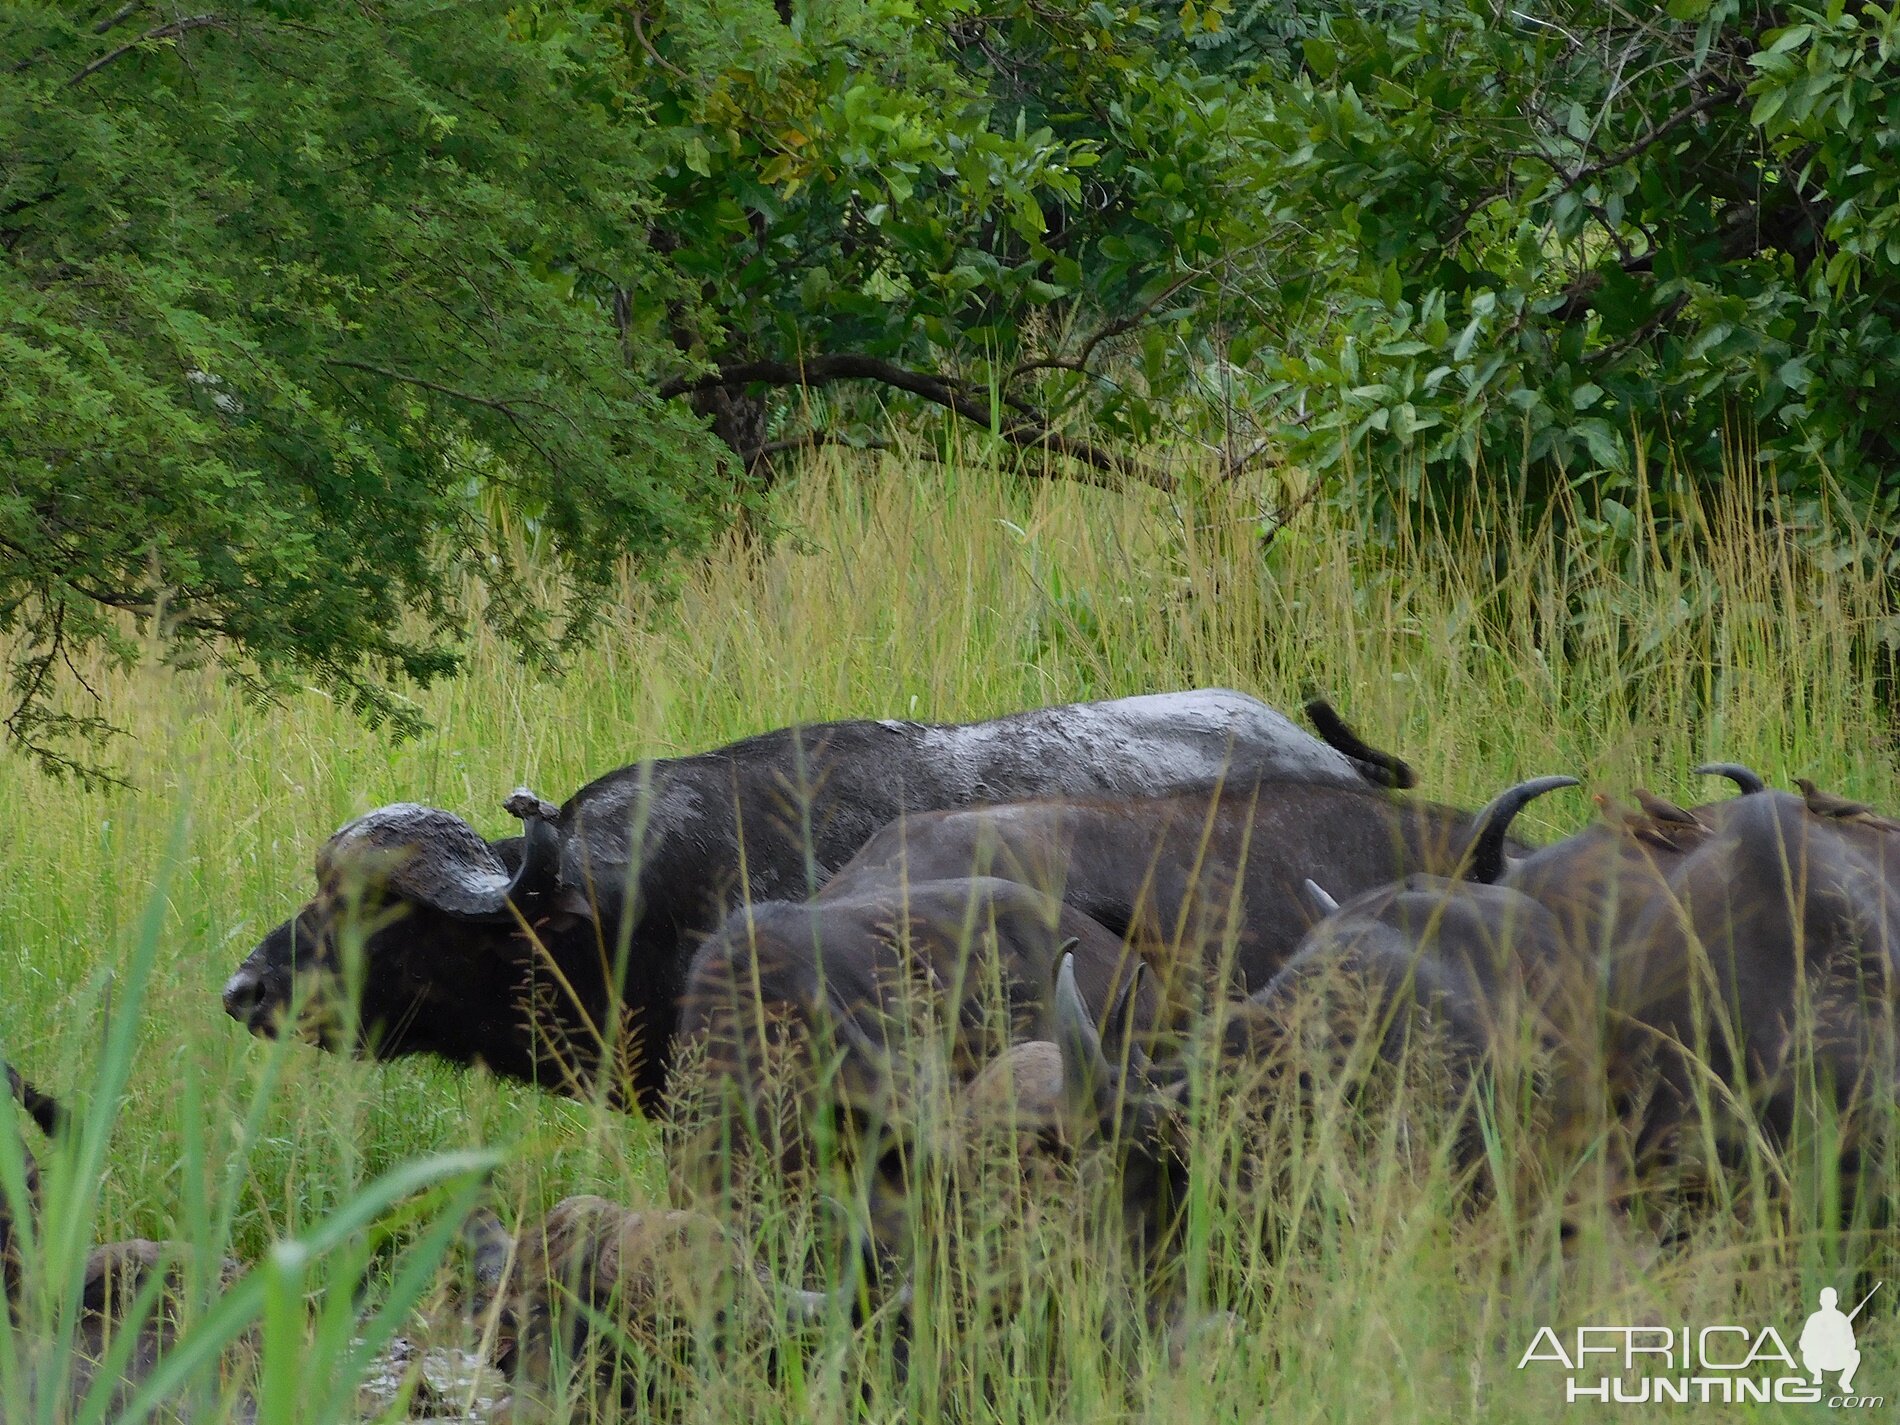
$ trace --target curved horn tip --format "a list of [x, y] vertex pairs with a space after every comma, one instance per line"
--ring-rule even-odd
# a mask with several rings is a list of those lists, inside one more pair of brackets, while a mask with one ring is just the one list
[[1305, 878], [1302, 884], [1302, 889], [1309, 903], [1322, 917], [1330, 915], [1338, 911], [1341, 905], [1327, 890], [1311, 878]]
[[1107, 1022], [1110, 1032], [1114, 1035], [1118, 1054], [1125, 1057], [1128, 1067], [1145, 1078], [1152, 1066], [1139, 1041], [1139, 1000], [1145, 977], [1150, 973], [1147, 963], [1137, 956], [1121, 987]]
[[1529, 779], [1509, 787], [1492, 800], [1478, 815], [1482, 829], [1488, 831], [1496, 824], [1500, 834], [1520, 810], [1531, 801], [1551, 791], [1582, 785], [1578, 777], [1562, 774], [1556, 774]]
[[1737, 785], [1739, 796], [1767, 791], [1767, 783], [1759, 774], [1744, 764], [1725, 762], [1699, 764], [1693, 770], [1696, 775], [1723, 777]]
[[[1151, 972], [1147, 962], [1138, 955], [1133, 958], [1132, 965], [1118, 995], [1118, 1010], [1124, 1013], [1131, 1008], [1135, 1000], [1139, 995], [1145, 979]], [[1120, 1018], [1121, 1012], [1115, 1017]]]
[[1477, 830], [1469, 854], [1469, 862], [1461, 878], [1478, 883], [1495, 883], [1503, 873], [1506, 859], [1504, 849], [1505, 840], [1510, 824], [1526, 804], [1550, 791], [1581, 785], [1579, 778], [1564, 774], [1557, 774], [1530, 779], [1508, 788], [1491, 801], [1479, 814], [1476, 823]]
[[[1073, 949], [1065, 947], [1059, 954], [1055, 985], [1058, 1006], [1066, 1008], [1071, 1005], [1082, 1006], [1083, 1002], [1079, 989], [1074, 966], [1075, 954]], [[1067, 946], [1072, 946], [1080, 942], [1070, 941]]]
[[1518, 790], [1530, 796], [1538, 796], [1553, 790], [1581, 785], [1581, 779], [1575, 776], [1564, 774], [1557, 774], [1532, 779], [1520, 785]]

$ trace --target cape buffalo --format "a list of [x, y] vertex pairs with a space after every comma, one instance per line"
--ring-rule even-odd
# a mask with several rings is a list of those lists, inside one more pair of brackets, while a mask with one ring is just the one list
[[65, 1119], [65, 1110], [55, 1099], [39, 1090], [24, 1078], [8, 1063], [5, 1067], [9, 1090], [15, 1099], [45, 1134], [50, 1137], [60, 1132]]
[[[1622, 808], [1599, 798], [1604, 817], [1576, 834], [1515, 859], [1502, 876], [1503, 883], [1532, 897], [1559, 918], [1566, 942], [1579, 953], [1594, 958], [1627, 941], [1633, 926], [1657, 897], [1664, 895], [1672, 869], [1742, 805], [1743, 796], [1684, 810], [1638, 791], [1639, 809]], [[1765, 782], [1748, 768], [1730, 762], [1698, 766], [1698, 773], [1729, 778], [1746, 795], [1764, 790]]]
[[1882, 1073], [1891, 1081], [1890, 1047], [1896, 944], [1900, 929], [1893, 875], [1900, 858], [1894, 822], [1806, 783], [1803, 797], [1768, 790], [1760, 776], [1734, 763], [1696, 769], [1733, 780], [1743, 795], [1687, 809], [1639, 792], [1640, 809], [1619, 808], [1601, 797], [1605, 820], [1512, 865], [1503, 880], [1556, 914], [1583, 994], [1610, 1027], [1595, 1059], [1621, 1112], [1638, 1129], [1638, 1152], [1661, 1151], [1679, 1127], [1699, 1074], [1711, 1074], [1717, 1100], [1739, 1093], [1771, 1136], [1783, 1139], [1793, 1123], [1792, 1077], [1818, 1068], [1844, 1107]]
[[[1195, 1054], [1157, 1066], [1124, 1034], [1120, 1053], [1105, 1052], [1091, 1012], [1078, 995], [1070, 964], [1060, 965], [1053, 998], [1053, 1036], [1064, 1075], [1071, 1139], [1105, 1138], [1119, 1145], [1123, 1227], [1152, 1264], [1171, 1235], [1187, 1183], [1189, 1097], [1200, 1082], [1224, 1097], [1243, 1089], [1247, 1105], [1268, 1109], [1296, 1090], [1334, 1091], [1338, 1075], [1362, 1071], [1367, 1058], [1397, 1059], [1420, 1020], [1432, 1025], [1451, 1073], [1451, 1099], [1460, 1101], [1472, 1071], [1502, 1038], [1550, 1038], [1540, 1019], [1562, 974], [1562, 941], [1555, 917], [1526, 896], [1496, 884], [1509, 820], [1531, 798], [1576, 780], [1552, 776], [1513, 787], [1490, 804], [1468, 865], [1470, 880], [1418, 875], [1364, 893], [1341, 906], [1316, 885], [1304, 888], [1320, 918], [1279, 971], [1243, 1002], [1222, 1006], [1199, 1027], [1213, 1063], [1199, 1078], [1193, 1068]], [[1047, 1103], [1047, 1090], [1027, 1096], [1036, 1105]], [[1324, 1068], [1315, 1070], [1309, 1050], [1316, 1047]]]
[[784, 1327], [822, 1323], [833, 1308], [832, 1297], [778, 1286], [749, 1255], [741, 1238], [705, 1214], [659, 1208], [634, 1210], [591, 1195], [564, 1199], [510, 1236], [491, 1212], [479, 1214], [465, 1234], [471, 1248], [476, 1288], [467, 1312], [489, 1343], [488, 1355], [520, 1398], [542, 1399], [558, 1391], [560, 1369], [592, 1361], [603, 1393], [646, 1418], [655, 1407], [691, 1398], [704, 1352], [783, 1338]]
[[[679, 1049], [682, 1065], [673, 1166], [693, 1195], [732, 1193], [732, 1173], [761, 1170], [774, 1182], [812, 1166], [814, 1128], [841, 1130], [836, 1147], [848, 1159], [876, 1167], [880, 1202], [907, 1174], [909, 1161], [947, 1103], [942, 1091], [968, 1080], [1003, 1047], [1031, 1030], [1058, 954], [1067, 954], [1083, 995], [1098, 1015], [1126, 988], [1135, 1023], [1151, 1025], [1155, 1003], [1149, 986], [1132, 987], [1135, 960], [1119, 939], [1063, 903], [1012, 881], [978, 878], [878, 887], [851, 896], [742, 908], [696, 955], [683, 1002]], [[888, 1241], [887, 1224], [873, 1220], [874, 1236]]]
[[[22, 1334], [9, 1347], [25, 1367], [20, 1379], [30, 1404], [45, 1383], [56, 1383], [66, 1406], [47, 1413], [68, 1415], [89, 1399], [117, 1337], [130, 1330], [135, 1336], [130, 1352], [119, 1359], [112, 1390], [115, 1410], [123, 1407], [176, 1338], [176, 1308], [183, 1292], [183, 1269], [191, 1248], [183, 1244], [131, 1239], [91, 1248], [85, 1261], [71, 1336], [56, 1356], [44, 1343]], [[64, 1107], [4, 1065], [10, 1093], [49, 1137], [62, 1133], [69, 1118]], [[22, 1264], [12, 1204], [0, 1196], [0, 1287], [8, 1304], [20, 1301]], [[36, 1157], [23, 1141], [18, 1143], [27, 1201], [16, 1206], [37, 1217], [41, 1181]], [[23, 1330], [17, 1318], [6, 1329]], [[134, 1307], [144, 1306], [134, 1320]]]
[[1479, 813], [1397, 799], [1373, 787], [1232, 779], [1218, 788], [1183, 791], [1165, 797], [1038, 801], [908, 816], [882, 829], [827, 884], [819, 899], [855, 894], [867, 886], [987, 874], [1017, 880], [1063, 899], [1102, 926], [1144, 948], [1163, 977], [1162, 1000], [1174, 1006], [1194, 999], [1179, 982], [1180, 973], [1225, 970], [1242, 994], [1262, 988], [1292, 953], [1313, 918], [1300, 888], [1310, 878], [1347, 897], [1415, 873], [1494, 875], [1525, 848], [1504, 836], [1484, 837], [1487, 825], [1504, 826], [1534, 791], [1513, 790]]
[[[1794, 1127], [1796, 1087], [1812, 1074], [1849, 1121], [1858, 1101], [1889, 1102], [1894, 1082], [1893, 1018], [1900, 991], [1900, 827], [1862, 806], [1808, 788], [1803, 798], [1769, 791], [1744, 768], [1706, 768], [1735, 780], [1746, 795], [1687, 810], [1639, 790], [1637, 811], [1603, 803], [1608, 820], [1513, 867], [1499, 886], [1463, 888], [1435, 910], [1435, 937], [1392, 935], [1378, 954], [1387, 967], [1404, 967], [1408, 937], [1418, 950], [1406, 973], [1415, 994], [1430, 988], [1454, 1043], [1472, 1060], [1500, 1046], [1501, 1019], [1513, 1009], [1533, 1012], [1563, 1067], [1543, 1107], [1556, 1126], [1598, 1106], [1622, 1118], [1633, 1132], [1639, 1171], [1658, 1152], [1681, 1149], [1677, 1133], [1687, 1112], [1703, 1103], [1716, 1109], [1715, 1135], [1722, 1140], [1737, 1114], [1781, 1143]], [[1475, 910], [1496, 921], [1490, 900], [1506, 895], [1535, 908], [1514, 913], [1510, 961], [1474, 978], [1461, 958], [1447, 959], [1445, 932]], [[1310, 954], [1362, 959], [1366, 942], [1349, 907], [1316, 930]]]
[[[15, 1226], [14, 1207], [31, 1212], [38, 1200], [39, 1180], [37, 1160], [24, 1141], [19, 1139], [18, 1144], [27, 1202], [14, 1205], [0, 1188], [0, 1289], [9, 1300], [17, 1293], [21, 1266]], [[65, 1113], [56, 1102], [33, 1087], [10, 1064], [4, 1066], [10, 1094], [49, 1137], [60, 1128]]]
[[1772, 1141], [1786, 1141], [1793, 1128], [1798, 1084], [1811, 1075], [1851, 1124], [1857, 1103], [1890, 1104], [1895, 1086], [1895, 1016], [1900, 1000], [1900, 835], [1880, 818], [1831, 797], [1765, 791], [1733, 798], [1669, 871], [1663, 892], [1647, 896], [1610, 954], [1602, 979], [1613, 1015], [1612, 1068], [1657, 1063], [1663, 1091], [1647, 1104], [1648, 1139], [1659, 1142], [1698, 1098], [1698, 1080], [1705, 1074], [1722, 1087], [1706, 1097], [1718, 1109], [1734, 1094]]
[[1408, 782], [1408, 769], [1350, 738], [1326, 712], [1320, 726], [1350, 751], [1323, 744], [1253, 698], [1220, 689], [1048, 708], [961, 727], [863, 720], [787, 728], [694, 756], [637, 763], [588, 784], [558, 809], [524, 790], [508, 800], [526, 835], [490, 844], [452, 813], [408, 804], [383, 807], [343, 826], [318, 853], [318, 896], [264, 939], [224, 987], [227, 1012], [257, 1033], [276, 1034], [296, 1000], [310, 1016], [300, 1027], [327, 1047], [366, 1047], [380, 1058], [423, 1052], [579, 1092], [600, 1068], [605, 1048], [624, 1056], [610, 1088], [627, 1072], [637, 1101], [652, 1110], [665, 1085], [677, 1003], [694, 946], [739, 902], [806, 897], [881, 825], [906, 812], [1053, 794], [1148, 796], [1194, 782], [1288, 777], [1341, 786]]
[[[1233, 1083], [1273, 1065], [1261, 1083], [1271, 1102], [1298, 1086], [1285, 1072], [1314, 1074], [1311, 1055], [1272, 1063], [1300, 1039], [1302, 1000], [1319, 990], [1321, 1062], [1337, 1068], [1356, 1042], [1389, 1056], [1420, 1015], [1443, 1030], [1455, 1090], [1514, 1043], [1535, 1048], [1549, 1066], [1535, 1101], [1543, 1129], [1559, 1143], [1597, 1142], [1604, 1111], [1622, 1118], [1643, 1174], [1691, 1149], [1681, 1130], [1705, 1106], [1718, 1150], [1763, 1131], [1771, 1143], [1787, 1142], [1799, 1092], [1809, 1082], [1828, 1095], [1845, 1126], [1848, 1168], [1856, 1158], [1858, 1110], [1890, 1111], [1896, 1084], [1896, 1010], [1900, 1009], [1900, 837], [1881, 817], [1836, 799], [1761, 790], [1692, 812], [1647, 797], [1641, 811], [1612, 810], [1568, 851], [1593, 877], [1605, 877], [1615, 905], [1588, 904], [1606, 882], [1571, 889], [1554, 880], [1528, 880], [1550, 904], [1513, 884], [1450, 884], [1419, 879], [1368, 894], [1344, 905], [1319, 924], [1275, 981], [1237, 1008], [1229, 1008], [1217, 1052], [1216, 1082]], [[1102, 1137], [1120, 1124], [1130, 1230], [1162, 1236], [1185, 1179], [1185, 1101], [1193, 1083], [1183, 1067], [1101, 1055], [1087, 1011], [1057, 994], [1059, 1032], [1072, 1115]]]
[[489, 1338], [489, 1357], [519, 1391], [545, 1391], [554, 1385], [554, 1356], [577, 1361], [590, 1333], [590, 1317], [606, 1311], [619, 1329], [651, 1351], [668, 1324], [705, 1331], [732, 1308], [734, 1298], [753, 1286], [736, 1267], [736, 1249], [715, 1219], [696, 1213], [662, 1210], [632, 1211], [595, 1196], [564, 1199], [540, 1219], [526, 1223], [518, 1237], [509, 1235], [492, 1213], [482, 1213], [469, 1228], [476, 1288], [468, 1313]]

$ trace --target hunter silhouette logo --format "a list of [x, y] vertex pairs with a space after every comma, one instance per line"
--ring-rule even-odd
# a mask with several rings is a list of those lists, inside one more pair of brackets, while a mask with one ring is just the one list
[[1832, 1287], [1822, 1289], [1819, 1295], [1819, 1308], [1807, 1318], [1798, 1342], [1803, 1364], [1811, 1372], [1815, 1385], [1820, 1385], [1825, 1374], [1840, 1372], [1839, 1387], [1843, 1395], [1851, 1395], [1853, 1379], [1861, 1360], [1852, 1323], [1879, 1289], [1877, 1285], [1850, 1314], [1843, 1315], [1837, 1308], [1838, 1294]]
[[[1853, 1324], [1885, 1284], [1878, 1282], [1851, 1312], [1841, 1312], [1835, 1288], [1823, 1288], [1796, 1341], [1799, 1363], [1775, 1327], [1752, 1328], [1728, 1324], [1701, 1327], [1625, 1326], [1579, 1326], [1568, 1341], [1549, 1326], [1540, 1327], [1518, 1364], [1518, 1370], [1547, 1361], [1573, 1373], [1565, 1383], [1566, 1403], [1643, 1404], [1676, 1403], [1729, 1404], [1825, 1404], [1831, 1408], [1879, 1408], [1885, 1397], [1853, 1394], [1862, 1359]], [[1594, 1379], [1579, 1375], [1594, 1368], [1605, 1371]], [[1828, 1376], [1838, 1377], [1837, 1390], [1826, 1389]]]

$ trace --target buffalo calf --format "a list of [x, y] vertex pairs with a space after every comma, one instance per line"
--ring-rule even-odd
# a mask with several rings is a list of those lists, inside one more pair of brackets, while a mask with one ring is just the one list
[[[1031, 1031], [1057, 956], [1071, 956], [1082, 995], [1100, 1016], [1129, 980], [1136, 962], [1121, 940], [1070, 907], [1020, 884], [992, 877], [886, 886], [800, 904], [776, 903], [739, 910], [695, 958], [685, 995], [680, 1054], [691, 1065], [674, 1112], [680, 1140], [674, 1166], [693, 1192], [734, 1190], [728, 1175], [741, 1161], [776, 1178], [812, 1167], [813, 1131], [842, 1131], [836, 1146], [854, 1161], [875, 1162], [886, 1176], [901, 1176], [927, 1125], [917, 1122], [952, 1084], [969, 1080], [1000, 1048]], [[1144, 1029], [1154, 1020], [1154, 995], [1145, 985], [1130, 996], [1133, 1015]]]

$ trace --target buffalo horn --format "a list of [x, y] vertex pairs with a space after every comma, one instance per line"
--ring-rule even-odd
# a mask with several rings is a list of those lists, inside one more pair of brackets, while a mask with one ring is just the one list
[[[854, 1283], [843, 1284], [828, 1292], [792, 1287], [778, 1281], [767, 1279], [768, 1288], [775, 1294], [785, 1318], [795, 1326], [816, 1327], [837, 1316], [848, 1319], [856, 1304], [858, 1289]], [[888, 1298], [883, 1309], [905, 1310], [913, 1303], [915, 1294], [914, 1282], [907, 1278], [897, 1291]]]
[[543, 799], [526, 786], [519, 786], [503, 803], [504, 810], [524, 823], [536, 820], [553, 821], [559, 817], [559, 807]]
[[[1126, 1058], [1126, 1063], [1138, 1075], [1145, 1076], [1150, 1068], [1149, 1060], [1138, 1042], [1139, 998], [1143, 981], [1148, 972], [1146, 962], [1136, 957], [1109, 1013], [1107, 1024]], [[1070, 940], [1069, 945], [1079, 944], [1077, 940]]]
[[1496, 882], [1505, 869], [1504, 842], [1509, 827], [1516, 814], [1531, 801], [1549, 791], [1580, 785], [1578, 778], [1559, 775], [1531, 779], [1507, 789], [1481, 810], [1476, 820], [1476, 826], [1462, 879], [1487, 884]]
[[1092, 1115], [1099, 1114], [1106, 1103], [1112, 1102], [1120, 1086], [1116, 1074], [1104, 1055], [1098, 1031], [1081, 995], [1075, 975], [1073, 950], [1065, 948], [1059, 959], [1054, 992], [1055, 1039], [1062, 1058], [1066, 1098], [1073, 1110]]
[[515, 1242], [492, 1210], [484, 1208], [474, 1214], [463, 1227], [462, 1236], [464, 1244], [470, 1255], [476, 1281], [484, 1286], [499, 1288], [506, 1277], [508, 1265], [515, 1252]]
[[1736, 785], [1739, 796], [1767, 791], [1767, 783], [1759, 774], [1743, 764], [1723, 762], [1702, 764], [1693, 769], [1696, 774], [1726, 778]]
[[1324, 888], [1311, 878], [1305, 878], [1302, 884], [1302, 889], [1310, 905], [1322, 919], [1340, 910], [1339, 902]]
[[771, 1283], [787, 1321], [798, 1326], [817, 1326], [838, 1315], [848, 1312], [855, 1296], [855, 1288], [844, 1285], [828, 1292], [792, 1287], [775, 1281]]

